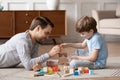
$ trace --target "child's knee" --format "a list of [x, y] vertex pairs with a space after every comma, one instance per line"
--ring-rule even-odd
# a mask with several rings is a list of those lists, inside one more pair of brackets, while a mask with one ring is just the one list
[[72, 60], [70, 63], [70, 68], [76, 68], [76, 67], [77, 63], [76, 65], [76, 60]]

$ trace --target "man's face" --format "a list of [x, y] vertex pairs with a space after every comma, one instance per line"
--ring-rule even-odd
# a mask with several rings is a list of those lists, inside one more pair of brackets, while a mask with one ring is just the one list
[[46, 28], [42, 29], [40, 26], [39, 29], [36, 33], [36, 42], [40, 43], [49, 37], [50, 33], [51, 33], [52, 29], [50, 25], [47, 25]]
[[90, 32], [81, 32], [80, 34], [82, 38], [87, 39], [91, 38], [93, 35], [93, 30], [88, 31]]

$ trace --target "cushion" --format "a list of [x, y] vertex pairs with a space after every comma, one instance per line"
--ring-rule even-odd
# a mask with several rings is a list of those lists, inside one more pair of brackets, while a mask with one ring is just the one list
[[101, 28], [109, 28], [120, 29], [120, 18], [113, 18], [111, 19], [104, 19], [100, 20], [100, 23], [99, 24]]
[[119, 17], [120, 17], [120, 4], [118, 4], [116, 11], [116, 16]]

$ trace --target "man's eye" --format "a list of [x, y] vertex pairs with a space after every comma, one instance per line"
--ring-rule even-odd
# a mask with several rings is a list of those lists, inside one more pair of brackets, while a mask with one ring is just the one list
[[48, 33], [50, 32], [45, 32], [46, 35], [50, 34]]

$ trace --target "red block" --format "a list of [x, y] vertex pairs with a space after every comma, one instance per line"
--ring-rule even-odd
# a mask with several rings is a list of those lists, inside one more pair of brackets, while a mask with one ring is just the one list
[[59, 70], [58, 66], [53, 66], [52, 68], [54, 72], [60, 71]]
[[89, 69], [85, 69], [84, 72], [85, 73], [89, 73]]

